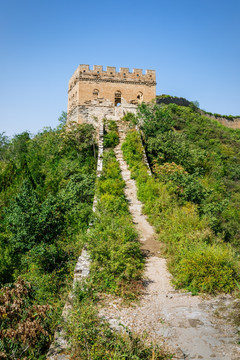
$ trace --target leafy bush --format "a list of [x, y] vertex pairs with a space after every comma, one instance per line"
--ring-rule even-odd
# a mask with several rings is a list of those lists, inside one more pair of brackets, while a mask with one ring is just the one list
[[129, 165], [130, 163], [131, 167], [135, 164], [142, 161], [143, 157], [142, 155], [142, 151], [143, 151], [141, 143], [139, 140], [139, 135], [137, 131], [133, 130], [132, 131], [128, 133], [128, 140], [130, 141], [122, 143], [122, 150], [124, 151], [124, 155]]
[[147, 105], [143, 102], [139, 107], [138, 120], [139, 118], [138, 122], [140, 126], [143, 131], [146, 142], [149, 138], [154, 137], [160, 132], [167, 132], [171, 130], [175, 124], [175, 118], [171, 117], [170, 113], [163, 108], [156, 105], [152, 106]]
[[[103, 142], [104, 148], [114, 148], [119, 142], [118, 132], [118, 128], [116, 122], [112, 120], [108, 120], [110, 121], [105, 121], [105, 127], [104, 140]], [[106, 130], [107, 128], [107, 132]]]
[[0, 289], [0, 355], [1, 359], [9, 359], [26, 358], [30, 359], [43, 358], [43, 354], [46, 350], [49, 344], [50, 329], [49, 322], [49, 315], [52, 310], [48, 305], [38, 305], [34, 304], [34, 291], [30, 284], [19, 278], [13, 285]]
[[175, 277], [174, 284], [178, 287], [184, 287], [195, 293], [199, 291], [213, 293], [217, 291], [221, 291], [226, 293], [230, 292], [234, 289], [236, 284], [234, 279], [239, 279], [239, 274], [237, 271], [236, 261], [231, 250], [225, 246], [213, 244], [214, 245], [202, 244], [201, 243], [196, 245], [189, 250], [185, 251], [179, 262], [174, 270]]
[[161, 164], [167, 162], [171, 163], [172, 162], [182, 166], [187, 172], [192, 173], [199, 175], [205, 172], [206, 166], [206, 152], [202, 150], [198, 150], [188, 141], [186, 139], [184, 135], [180, 133], [170, 132], [163, 133], [157, 134], [155, 136], [150, 138], [147, 142], [147, 151], [152, 163], [155, 159]]
[[125, 122], [127, 122], [131, 125], [134, 125], [135, 124], [136, 126], [137, 120], [136, 116], [133, 113], [129, 112], [121, 119]]
[[116, 121], [112, 120], [108, 120], [107, 122], [107, 126], [109, 131], [115, 131], [117, 134], [118, 130], [118, 127]]
[[50, 194], [41, 205], [38, 197], [31, 184], [27, 181], [24, 181], [22, 189], [12, 201], [6, 212], [7, 231], [11, 232], [10, 243], [13, 250], [19, 253], [22, 253], [32, 248], [35, 244], [43, 242], [51, 242], [57, 239], [57, 238], [61, 233], [64, 227], [64, 218], [65, 206], [59, 199], [59, 198]]
[[186, 201], [190, 201], [194, 203], [199, 204], [206, 198], [207, 192], [202, 185], [198, 180], [195, 175], [187, 173], [181, 165], [177, 165], [174, 163], [168, 163], [166, 162], [162, 165], [158, 165], [156, 162], [153, 168], [154, 172], [158, 176], [160, 180], [167, 184], [170, 189], [174, 190], [178, 197]]
[[119, 142], [118, 134], [114, 131], [109, 131], [108, 133], [104, 135], [104, 141], [103, 143], [105, 148], [108, 148], [115, 147]]

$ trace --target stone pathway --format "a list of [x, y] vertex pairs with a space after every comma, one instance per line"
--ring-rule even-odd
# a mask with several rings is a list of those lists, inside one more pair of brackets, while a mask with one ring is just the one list
[[126, 183], [125, 193], [128, 200], [133, 220], [140, 235], [140, 240], [145, 251], [149, 252], [145, 273], [145, 290], [139, 303], [129, 307], [121, 306], [121, 299], [106, 297], [104, 306], [100, 311], [100, 315], [107, 319], [112, 327], [119, 328], [119, 322], [139, 334], [146, 332], [148, 340], [160, 344], [167, 344], [175, 354], [173, 359], [240, 360], [240, 348], [237, 344], [237, 335], [236, 330], [228, 321], [213, 314], [221, 308], [222, 314], [225, 308], [227, 315], [235, 300], [230, 296], [221, 296], [205, 299], [175, 290], [171, 285], [171, 277], [166, 266], [166, 259], [160, 257], [160, 244], [155, 238], [155, 231], [142, 213], [142, 204], [137, 198], [137, 192], [135, 181], [131, 179], [131, 175], [123, 158], [121, 147], [124, 135], [122, 131], [120, 144], [116, 147], [115, 152], [120, 165], [123, 178]]

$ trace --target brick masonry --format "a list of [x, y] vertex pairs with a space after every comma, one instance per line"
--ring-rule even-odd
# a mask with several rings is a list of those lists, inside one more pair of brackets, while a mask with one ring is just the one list
[[111, 119], [122, 117], [127, 112], [136, 112], [137, 105], [143, 101], [147, 103], [155, 101], [156, 95], [156, 75], [155, 70], [146, 70], [144, 75], [141, 69], [134, 69], [131, 73], [128, 68], [121, 68], [117, 73], [115, 67], [108, 67], [104, 72], [102, 66], [94, 65], [92, 71], [88, 65], [79, 65], [77, 69], [72, 76], [69, 82], [68, 97], [68, 122], [73, 121], [80, 123], [84, 122], [91, 123], [97, 128], [99, 121], [105, 117]]

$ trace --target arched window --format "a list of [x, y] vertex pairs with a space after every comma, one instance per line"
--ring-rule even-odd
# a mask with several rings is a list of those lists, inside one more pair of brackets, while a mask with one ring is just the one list
[[120, 91], [116, 91], [115, 94], [115, 106], [117, 106], [121, 105], [121, 92]]
[[139, 104], [142, 103], [143, 99], [143, 93], [141, 92], [139, 92], [137, 96], [137, 100]]
[[99, 90], [98, 89], [94, 89], [93, 92], [93, 98], [98, 98], [99, 94]]

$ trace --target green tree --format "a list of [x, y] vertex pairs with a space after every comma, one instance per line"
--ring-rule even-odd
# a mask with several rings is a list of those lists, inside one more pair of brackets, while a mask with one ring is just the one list
[[59, 116], [58, 120], [60, 124], [60, 126], [62, 126], [66, 125], [67, 121], [67, 112], [63, 111], [62, 112], [60, 116]]
[[9, 142], [9, 138], [3, 134], [5, 133], [3, 132], [4, 133], [0, 133], [0, 160], [2, 160], [5, 158], [7, 147], [8, 149]]

